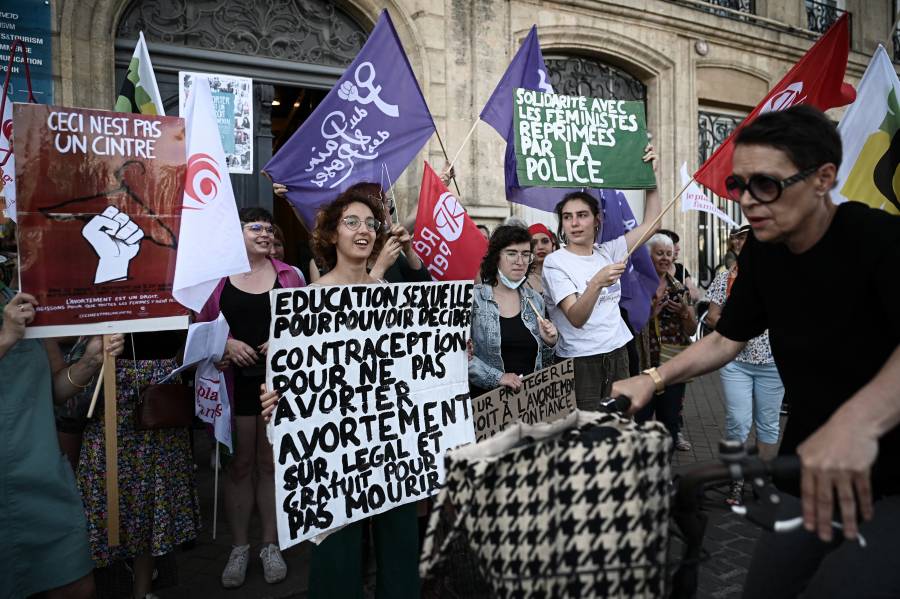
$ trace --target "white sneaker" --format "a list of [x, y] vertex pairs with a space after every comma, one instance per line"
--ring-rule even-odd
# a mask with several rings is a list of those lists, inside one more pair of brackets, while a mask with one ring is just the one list
[[269, 544], [260, 551], [260, 558], [262, 562], [264, 573], [264, 578], [266, 582], [271, 584], [280, 582], [286, 578], [287, 570], [287, 566], [277, 545], [273, 544]]
[[237, 588], [244, 584], [249, 558], [250, 545], [243, 545], [241, 546], [234, 546], [222, 575], [221, 580], [223, 587], [228, 588]]

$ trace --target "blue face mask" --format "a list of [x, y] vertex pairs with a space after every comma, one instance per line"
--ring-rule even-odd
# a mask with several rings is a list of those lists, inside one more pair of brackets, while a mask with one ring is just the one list
[[498, 277], [500, 281], [507, 287], [514, 290], [521, 286], [525, 281], [527, 277], [523, 277], [517, 281], [513, 281], [507, 277], [498, 269]]

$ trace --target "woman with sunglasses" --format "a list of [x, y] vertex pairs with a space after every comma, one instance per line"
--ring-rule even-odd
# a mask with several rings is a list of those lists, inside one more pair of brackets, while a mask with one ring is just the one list
[[524, 284], [534, 261], [533, 241], [527, 230], [518, 226], [499, 226], [492, 235], [480, 271], [482, 283], [475, 286], [472, 316], [472, 334], [474, 354], [469, 364], [470, 396], [475, 397], [502, 385], [516, 391], [521, 387], [521, 378], [550, 364], [552, 356], [552, 347], [557, 343], [558, 333], [553, 323], [544, 317], [543, 300], [539, 294]]
[[[601, 398], [608, 397], [613, 381], [629, 377], [629, 363], [626, 344], [633, 338], [620, 312], [621, 286], [618, 279], [625, 271], [626, 254], [639, 242], [649, 237], [651, 224], [660, 213], [658, 190], [648, 190], [642, 224], [622, 236], [599, 245], [595, 243], [602, 221], [598, 199], [586, 192], [578, 191], [567, 194], [555, 209], [559, 224], [558, 236], [564, 247], [548, 256], [543, 263], [543, 291], [550, 318], [558, 329], [560, 338], [555, 352], [560, 359], [574, 358], [576, 403], [580, 409], [598, 409]], [[656, 171], [656, 154], [648, 144], [643, 160], [651, 163]]]
[[278, 547], [275, 510], [273, 454], [265, 432], [265, 421], [261, 418], [258, 391], [265, 377], [265, 359], [271, 314], [269, 291], [273, 289], [305, 286], [305, 281], [292, 267], [270, 256], [274, 238], [274, 227], [271, 214], [263, 208], [242, 208], [239, 214], [250, 268], [248, 272], [223, 278], [198, 316], [197, 321], [211, 321], [223, 313], [231, 329], [221, 365], [228, 385], [235, 441], [234, 454], [229, 462], [224, 479], [225, 512], [233, 538], [233, 548], [221, 578], [224, 588], [236, 588], [244, 583], [250, 554], [249, 525], [255, 501], [261, 515], [263, 547], [259, 553], [266, 582], [275, 583], [285, 579], [287, 568]]

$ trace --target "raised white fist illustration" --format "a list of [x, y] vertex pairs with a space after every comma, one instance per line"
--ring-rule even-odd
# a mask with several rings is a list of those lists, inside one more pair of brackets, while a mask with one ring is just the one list
[[130, 217], [113, 206], [109, 206], [100, 214], [93, 217], [82, 229], [82, 235], [92, 246], [99, 258], [98, 264], [94, 280], [94, 284], [123, 280], [127, 278], [130, 261], [138, 254], [144, 233]]

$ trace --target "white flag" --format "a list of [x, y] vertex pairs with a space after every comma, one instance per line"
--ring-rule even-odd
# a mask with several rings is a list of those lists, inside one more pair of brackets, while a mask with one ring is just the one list
[[15, 172], [15, 164], [12, 141], [13, 121], [12, 111], [13, 99], [7, 95], [4, 102], [2, 118], [0, 118], [0, 178], [2, 182], [0, 194], [5, 197], [5, 215], [16, 222], [16, 201]]
[[221, 278], [250, 270], [232, 187], [216, 120], [208, 80], [204, 77], [197, 77], [186, 104], [187, 169], [173, 291], [173, 297], [183, 305], [198, 313]]
[[[701, 211], [711, 214], [722, 220], [733, 227], [738, 227], [738, 224], [726, 213], [720, 209], [705, 195], [696, 182], [692, 181], [682, 195], [682, 211], [694, 210]], [[686, 185], [691, 178], [688, 171], [686, 162], [682, 164], [680, 171], [682, 186]]]
[[900, 140], [900, 82], [885, 48], [879, 45], [874, 54], [857, 88], [857, 98], [847, 109], [838, 126], [843, 148], [843, 158], [837, 177], [839, 185], [830, 193], [833, 202], [838, 204], [849, 200], [861, 202], [894, 214], [900, 214], [900, 185], [894, 177], [898, 166], [897, 145]]

